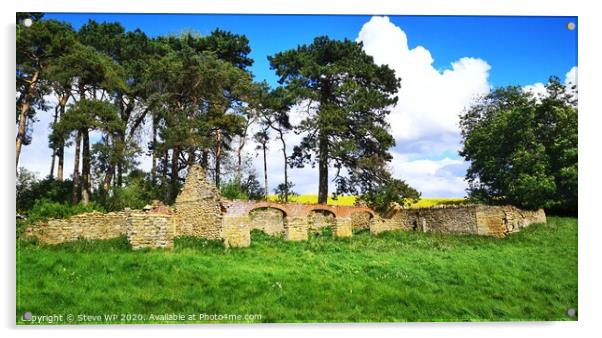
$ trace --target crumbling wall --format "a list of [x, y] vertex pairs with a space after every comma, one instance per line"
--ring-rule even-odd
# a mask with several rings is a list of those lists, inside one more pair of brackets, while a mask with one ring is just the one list
[[503, 237], [508, 234], [518, 232], [523, 228], [536, 223], [546, 223], [546, 217], [545, 212], [541, 209], [534, 211], [522, 210], [513, 206], [478, 206], [476, 209], [477, 229], [477, 233], [480, 234], [499, 237]]
[[222, 219], [223, 225], [223, 229], [224, 243], [226, 247], [246, 247], [250, 246], [251, 242], [250, 231], [249, 223], [250, 219], [248, 216], [226, 216]]
[[176, 227], [176, 234], [192, 236], [215, 240], [223, 238], [222, 229], [222, 208], [220, 195], [214, 185], [207, 181], [203, 168], [199, 166], [190, 166], [188, 174], [185, 183], [175, 202], [175, 211], [174, 220]]
[[79, 239], [96, 240], [111, 239], [126, 234], [127, 223], [127, 219], [132, 211], [126, 210], [127, 211], [104, 213], [95, 211], [76, 215], [63, 219], [51, 219], [39, 222], [31, 227], [28, 234], [37, 237], [39, 241], [45, 244], [55, 244], [74, 241]]
[[328, 211], [324, 210], [313, 210], [308, 213], [307, 217], [308, 229], [312, 232], [317, 233], [315, 232], [320, 232], [323, 228], [328, 227], [334, 228], [337, 220], [334, 214]]
[[355, 212], [351, 214], [351, 224], [353, 229], [369, 229], [372, 216], [369, 212], [363, 212], [359, 211], [361, 212]]
[[438, 206], [426, 208], [407, 209], [397, 208], [391, 211], [382, 218], [372, 220], [370, 227], [371, 233], [376, 234], [386, 231], [399, 230], [410, 230], [424, 232], [432, 232], [452, 234], [474, 234], [501, 237], [519, 230], [531, 224], [546, 222], [545, 212], [541, 209], [536, 211], [529, 211], [510, 206], [464, 205], [466, 206]]
[[291, 241], [303, 241], [308, 239], [308, 223], [307, 218], [301, 217], [288, 217], [285, 226], [285, 239]]
[[133, 249], [152, 248], [173, 248], [173, 241], [176, 232], [174, 223], [171, 215], [167, 214], [153, 213], [146, 212], [144, 213], [132, 213], [127, 220], [127, 237]]
[[285, 217], [284, 213], [280, 210], [273, 208], [259, 208], [261, 209], [256, 209], [250, 212], [248, 219], [249, 227], [251, 230], [256, 229], [263, 231], [269, 235], [276, 236], [284, 234], [284, 229]]

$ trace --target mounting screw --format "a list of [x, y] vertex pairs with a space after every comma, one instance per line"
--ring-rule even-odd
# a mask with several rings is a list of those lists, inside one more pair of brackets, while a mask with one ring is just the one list
[[572, 308], [569, 308], [567, 311], [567, 315], [571, 317], [574, 317], [576, 314], [576, 309]]
[[32, 19], [31, 18], [27, 18], [23, 20], [23, 25], [26, 27], [31, 27], [33, 23]]
[[573, 30], [577, 27], [576, 26], [574, 22], [568, 22], [567, 25], [567, 29], [569, 30]]

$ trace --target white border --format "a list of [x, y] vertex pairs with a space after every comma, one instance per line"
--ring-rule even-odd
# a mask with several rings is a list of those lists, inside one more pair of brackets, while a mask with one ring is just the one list
[[[602, 235], [602, 224], [597, 217], [598, 199], [601, 192], [599, 155], [601, 142], [599, 129], [601, 125], [600, 92], [602, 77], [599, 64], [602, 59], [599, 34], [602, 30], [599, 14], [590, 1], [526, 0], [431, 0], [399, 1], [373, 0], [351, 5], [350, 1], [332, 0], [315, 1], [267, 0], [262, 1], [228, 0], [219, 1], [199, 0], [107, 0], [99, 2], [64, 0], [19, 0], [19, 3], [3, 4], [1, 42], [3, 60], [1, 64], [3, 77], [0, 83], [0, 92], [3, 98], [2, 145], [4, 164], [1, 168], [2, 192], [1, 214], [4, 221], [2, 235], [2, 290], [5, 295], [0, 314], [6, 336], [66, 337], [84, 335], [94, 337], [118, 334], [136, 335], [141, 333], [148, 337], [164, 337], [173, 333], [183, 337], [223, 333], [263, 337], [288, 335], [301, 337], [318, 333], [361, 337], [372, 331], [380, 336], [398, 336], [405, 333], [413, 336], [478, 337], [506, 337], [518, 334], [542, 334], [549, 337], [572, 337], [600, 331], [597, 324], [600, 314], [600, 287], [602, 283], [599, 260]], [[332, 324], [280, 325], [151, 325], [139, 326], [15, 327], [15, 314], [14, 189], [13, 144], [15, 129], [12, 118], [14, 94], [14, 28], [15, 11], [65, 12], [196, 13], [353, 14], [458, 15], [522, 15], [579, 16], [579, 106], [580, 110], [579, 133], [580, 172], [579, 259], [579, 322], [513, 323], [470, 323]]]

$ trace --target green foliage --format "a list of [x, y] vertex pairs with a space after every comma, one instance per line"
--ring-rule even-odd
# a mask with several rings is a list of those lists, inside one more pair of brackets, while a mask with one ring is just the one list
[[383, 212], [390, 208], [393, 202], [394, 203], [407, 207], [414, 203], [417, 203], [420, 198], [420, 193], [403, 181], [398, 179], [391, 178], [385, 181], [375, 189], [368, 192], [360, 197], [359, 200], [366, 203], [371, 208], [378, 212]]
[[220, 186], [220, 193], [224, 198], [229, 199], [249, 200], [248, 194], [242, 188], [239, 182], [234, 180], [225, 183]]
[[258, 200], [265, 199], [265, 195], [262, 187], [254, 174], [250, 174], [242, 180], [234, 179], [220, 186], [220, 194], [224, 197], [228, 199], [251, 200]]
[[531, 209], [542, 207], [556, 212], [577, 213], [578, 136], [577, 132], [578, 112], [575, 98], [557, 78], [552, 77], [546, 86], [547, 94], [543, 97], [537, 98], [518, 87], [498, 88], [481, 100], [461, 117], [462, 134], [464, 146], [460, 153], [470, 164], [466, 177], [469, 182], [469, 197], [491, 203], [508, 203]]
[[[315, 104], [306, 110], [310, 113], [296, 128], [305, 135], [299, 145], [294, 147], [291, 159], [291, 164], [298, 167], [318, 163], [319, 171], [319, 203], [326, 203], [328, 192], [328, 168], [330, 164], [337, 169], [336, 178], [337, 194], [355, 194], [372, 188], [373, 180], [379, 173], [373, 171], [377, 163], [384, 164], [392, 159], [387, 150], [394, 145], [395, 141], [388, 131], [389, 127], [385, 117], [389, 114], [389, 108], [397, 102], [396, 94], [400, 85], [400, 80], [388, 66], [375, 64], [373, 58], [364, 52], [362, 44], [346, 39], [341, 41], [322, 36], [314, 39], [312, 44], [302, 46], [269, 57], [270, 64], [280, 78], [279, 82], [285, 85], [286, 89], [298, 104]], [[347, 176], [341, 174], [343, 168], [352, 173]], [[371, 162], [373, 165], [362, 165]]]
[[72, 205], [65, 203], [54, 202], [44, 199], [38, 199], [27, 213], [27, 220], [30, 222], [35, 222], [41, 220], [46, 220], [51, 218], [60, 219], [69, 217], [78, 214], [94, 211], [105, 212], [105, 210], [99, 203], [91, 202], [86, 205], [82, 204]]
[[16, 191], [16, 208], [17, 212], [22, 213], [32, 208], [36, 200], [43, 199], [53, 202], [66, 203], [69, 201], [70, 193], [72, 189], [72, 180], [59, 181], [50, 177], [40, 180], [31, 172], [24, 168], [20, 168], [17, 178]]
[[534, 225], [504, 239], [397, 231], [374, 236], [364, 231], [348, 239], [334, 239], [328, 236], [311, 236], [308, 241], [290, 242], [253, 231], [251, 248], [225, 250], [221, 242], [187, 237], [177, 238], [172, 252], [156, 250], [139, 252], [128, 249], [123, 238], [107, 241], [74, 242], [53, 246], [39, 246], [18, 241], [16, 314], [21, 325], [23, 312], [67, 314], [142, 313], [197, 313], [199, 308], [208, 313], [262, 314], [258, 322], [358, 322], [453, 321], [515, 321], [578, 320], [565, 314], [568, 308], [578, 308], [578, 228], [576, 218], [549, 217], [547, 225]]
[[275, 193], [279, 202], [288, 202], [288, 200], [293, 199], [297, 196], [299, 195], [291, 189], [296, 185], [290, 181], [286, 183], [281, 183], [274, 189], [274, 193]]

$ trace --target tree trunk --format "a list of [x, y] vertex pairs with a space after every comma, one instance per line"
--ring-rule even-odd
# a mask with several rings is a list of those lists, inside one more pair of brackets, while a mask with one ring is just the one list
[[90, 153], [89, 134], [88, 130], [84, 130], [82, 134], [83, 134], [82, 164], [82, 201], [84, 205], [88, 204], [90, 200], [91, 186], [90, 159]]
[[318, 204], [326, 204], [328, 197], [328, 140], [326, 136], [321, 133], [319, 140], [319, 181]]
[[56, 150], [52, 150], [51, 163], [50, 167], [50, 172], [49, 177], [52, 178], [54, 177], [55, 157], [56, 159], [57, 150], [55, 149]]
[[216, 145], [215, 166], [215, 183], [217, 188], [219, 189], [220, 187], [220, 174], [221, 168], [220, 164], [221, 160], [222, 146], [221, 148], [222, 135], [220, 130], [219, 129], [216, 133]]
[[267, 162], [267, 158], [266, 154], [267, 148], [265, 141], [263, 144], [262, 142], [263, 154], [264, 174], [264, 183], [265, 195], [266, 199], [269, 193], [268, 181]]
[[57, 151], [58, 162], [57, 171], [57, 180], [62, 181], [63, 181], [64, 177], [63, 178], [64, 172], [64, 144], [62, 141], [61, 144], [58, 148]]
[[173, 151], [171, 167], [172, 180], [171, 185], [170, 199], [172, 202], [176, 200], [175, 199], [178, 193], [178, 183], [179, 178], [178, 174], [179, 170], [178, 166], [179, 152], [180, 152], [178, 148], [174, 148]]
[[166, 150], [163, 157], [162, 162], [163, 162], [162, 169], [162, 180], [161, 185], [163, 192], [164, 196], [164, 200], [169, 203], [169, 187], [167, 177], [168, 177], [169, 155], [168, 150]]
[[[56, 149], [56, 155], [58, 159], [57, 176], [57, 180], [63, 181], [64, 157], [64, 142], [65, 141], [61, 140]], [[62, 119], [65, 113], [65, 108], [71, 94], [66, 94], [61, 96], [59, 100], [58, 106], [60, 107], [59, 116], [58, 114], [59, 119]]]
[[73, 173], [73, 179], [72, 202], [73, 204], [77, 204], [79, 200], [79, 183], [80, 179], [79, 175], [81, 140], [82, 134], [78, 130], [75, 142], [74, 166]]
[[286, 142], [285, 142], [283, 134], [281, 130], [279, 130], [280, 139], [282, 143], [283, 149], [282, 148], [284, 163], [284, 186], [285, 184], [284, 191], [284, 202], [288, 202], [289, 191], [288, 176], [288, 159], [286, 149]]
[[153, 114], [152, 138], [151, 151], [151, 181], [152, 185], [154, 185], [156, 181], [156, 157], [155, 155], [157, 140], [156, 136], [157, 130], [156, 122]]
[[204, 149], [202, 150], [201, 165], [203, 169], [207, 170], [208, 166], [208, 150], [206, 149]]
[[16, 169], [18, 169], [19, 160], [22, 146], [25, 136], [27, 123], [27, 119], [29, 112], [31, 108], [30, 102], [33, 96], [34, 96], [35, 86], [37, 83], [39, 75], [39, 71], [35, 71], [31, 79], [28, 83], [28, 88], [22, 103], [18, 121], [18, 132], [16, 138]]

